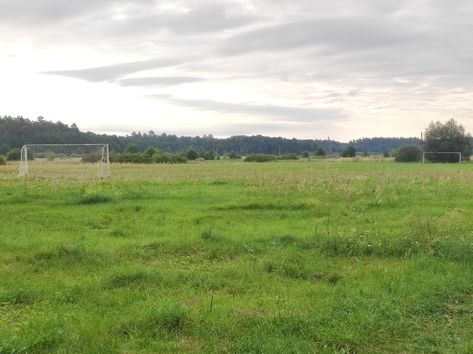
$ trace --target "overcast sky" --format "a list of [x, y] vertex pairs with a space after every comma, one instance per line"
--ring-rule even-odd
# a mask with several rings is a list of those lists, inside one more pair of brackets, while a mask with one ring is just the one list
[[465, 0], [240, 0], [127, 0], [0, 0], [0, 115], [44, 116], [48, 120], [76, 123], [82, 130], [122, 134], [151, 130], [182, 135], [213, 134], [221, 137], [242, 134], [256, 134], [291, 137], [349, 139], [367, 136], [419, 136], [430, 121], [455, 118], [473, 132], [473, 2]]

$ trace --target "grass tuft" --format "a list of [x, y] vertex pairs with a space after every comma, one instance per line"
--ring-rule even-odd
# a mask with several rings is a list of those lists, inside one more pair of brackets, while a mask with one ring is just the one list
[[110, 232], [110, 236], [118, 238], [126, 237], [127, 235], [123, 230], [115, 229]]
[[187, 310], [182, 304], [175, 302], [163, 300], [153, 305], [140, 314], [140, 318], [122, 324], [120, 328], [120, 332], [127, 337], [144, 336], [150, 336], [156, 338], [161, 338], [164, 336], [173, 336], [181, 334], [188, 328], [190, 327], [190, 319]]
[[23, 305], [28, 305], [34, 303], [36, 300], [36, 294], [30, 289], [18, 288], [13, 290], [5, 291], [0, 291], [0, 304]]
[[207, 242], [216, 243], [225, 241], [224, 237], [221, 236], [221, 235], [214, 231], [209, 229], [202, 232], [201, 233], [201, 239]]
[[141, 287], [152, 284], [154, 285], [159, 284], [161, 278], [158, 273], [153, 273], [142, 271], [133, 271], [129, 272], [122, 272], [111, 275], [105, 282], [105, 288], [109, 289], [113, 289], [127, 287]]
[[108, 196], [101, 193], [91, 193], [93, 194], [88, 194], [81, 196], [78, 203], [84, 205], [89, 205], [103, 203], [107, 203], [112, 201], [112, 198]]
[[33, 257], [34, 260], [43, 262], [60, 261], [69, 264], [78, 263], [82, 263], [86, 261], [88, 257], [88, 255], [85, 249], [81, 247], [73, 246], [66, 246], [57, 246], [54, 250], [41, 252], [36, 253]]

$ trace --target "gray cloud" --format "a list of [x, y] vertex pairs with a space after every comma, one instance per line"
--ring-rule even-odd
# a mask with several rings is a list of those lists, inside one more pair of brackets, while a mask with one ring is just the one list
[[44, 74], [50, 74], [71, 77], [93, 82], [113, 81], [119, 78], [130, 74], [153, 69], [178, 65], [184, 62], [185, 58], [161, 58], [149, 60], [123, 63], [106, 66], [97, 67], [75, 70], [54, 71], [44, 72]]
[[166, 29], [180, 35], [190, 35], [217, 32], [223, 30], [237, 28], [257, 21], [260, 17], [253, 15], [239, 13], [237, 8], [228, 6], [228, 3], [219, 3], [204, 2], [195, 7], [194, 3], [186, 12], [166, 12], [150, 13], [142, 10], [137, 13], [131, 13], [129, 17], [117, 22], [110, 28], [113, 33], [127, 36], [142, 33], [156, 32], [162, 29]]
[[175, 98], [164, 95], [153, 95], [152, 97], [160, 100], [172, 105], [183, 107], [229, 114], [236, 114], [251, 115], [266, 118], [270, 118], [274, 120], [294, 122], [318, 122], [344, 118], [345, 114], [338, 109], [306, 107], [299, 107], [276, 105], [265, 105], [250, 103], [235, 103], [221, 102], [209, 100], [187, 100]]
[[165, 29], [175, 33], [189, 35], [213, 32], [240, 27], [254, 22], [260, 19], [260, 15], [245, 13], [238, 3], [229, 1], [221, 2], [177, 0], [171, 3], [163, 0], [89, 0], [72, 1], [56, 0], [0, 0], [0, 20], [17, 27], [26, 26], [34, 26], [38, 29], [50, 29], [58, 26], [76, 32], [86, 32], [90, 29], [114, 36], [123, 36], [130, 37], [143, 34], [154, 35]]
[[354, 50], [363, 50], [373, 48], [377, 49], [394, 45], [405, 42], [409, 42], [427, 36], [419, 30], [407, 30], [400, 24], [393, 21], [371, 17], [358, 17], [356, 18], [316, 18], [300, 22], [287, 23], [254, 30], [229, 38], [221, 50], [227, 54], [238, 54], [256, 51], [273, 50], [285, 50], [302, 47], [312, 47], [322, 52], [336, 52], [343, 53]]
[[121, 79], [116, 81], [123, 86], [132, 86], [155, 87], [163, 87], [195, 82], [202, 81], [202, 78], [192, 77], [187, 77], [182, 76], [178, 77], [145, 77], [137, 78]]
[[115, 4], [126, 3], [126, 0], [88, 0], [74, 1], [52, 0], [36, 0], [32, 1], [26, 0], [1, 0], [0, 5], [0, 19], [8, 22], [25, 23], [52, 23], [94, 12], [102, 11]]

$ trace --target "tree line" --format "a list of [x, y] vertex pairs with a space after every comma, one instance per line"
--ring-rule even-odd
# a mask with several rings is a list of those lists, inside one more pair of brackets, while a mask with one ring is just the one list
[[68, 125], [59, 121], [55, 122], [49, 121], [41, 117], [35, 120], [19, 117], [4, 116], [0, 118], [0, 155], [4, 155], [13, 148], [19, 148], [25, 144], [48, 144], [73, 143], [77, 144], [94, 143], [109, 143], [112, 152], [123, 152], [128, 145], [133, 144], [143, 153], [149, 146], [166, 153], [181, 153], [192, 149], [198, 152], [211, 152], [216, 155], [231, 154], [243, 155], [256, 154], [271, 154], [278, 155], [291, 153], [295, 154], [314, 153], [323, 149], [328, 155], [335, 154], [341, 154], [349, 146], [354, 146], [358, 152], [368, 152], [372, 154], [382, 154], [408, 144], [415, 145], [420, 145], [420, 138], [364, 138], [344, 143], [329, 139], [291, 139], [279, 137], [268, 137], [260, 135], [250, 136], [234, 136], [227, 138], [216, 138], [211, 135], [197, 136], [193, 137], [172, 135], [164, 133], [158, 134], [153, 131], [143, 132], [135, 132], [125, 136], [98, 134], [89, 131], [84, 132], [79, 129], [76, 124]]

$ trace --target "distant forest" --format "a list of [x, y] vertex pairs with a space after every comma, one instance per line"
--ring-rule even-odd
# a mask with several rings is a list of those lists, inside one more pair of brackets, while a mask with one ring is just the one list
[[183, 152], [192, 149], [199, 151], [212, 151], [222, 155], [233, 152], [241, 155], [258, 153], [275, 154], [314, 152], [320, 147], [324, 148], [329, 154], [342, 152], [348, 145], [353, 145], [358, 152], [367, 152], [373, 154], [383, 154], [406, 144], [420, 145], [421, 141], [417, 138], [366, 138], [354, 140], [348, 143], [344, 143], [332, 140], [302, 139], [290, 139], [279, 137], [268, 137], [259, 135], [253, 136], [234, 136], [227, 138], [216, 138], [211, 135], [197, 136], [193, 137], [170, 135], [165, 133], [145, 132], [134, 132], [126, 136], [109, 135], [90, 132], [82, 132], [75, 124], [69, 125], [59, 122], [52, 122], [40, 117], [36, 120], [32, 120], [21, 117], [0, 116], [0, 154], [4, 154], [13, 148], [18, 148], [27, 143], [34, 144], [48, 143], [52, 144], [67, 143], [109, 143], [112, 151], [121, 152], [128, 144], [135, 144], [142, 151], [149, 147], [153, 147], [164, 152], [175, 153]]

